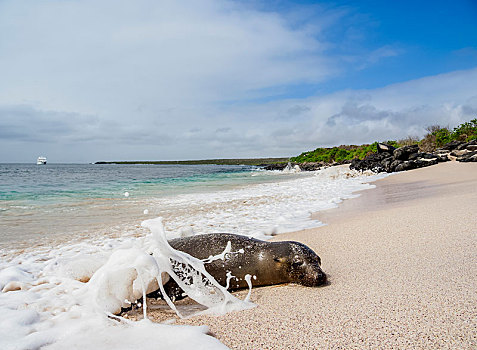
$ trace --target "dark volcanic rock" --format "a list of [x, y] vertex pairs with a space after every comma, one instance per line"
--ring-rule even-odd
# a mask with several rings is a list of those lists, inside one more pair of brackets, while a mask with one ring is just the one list
[[394, 171], [404, 171], [414, 169], [416, 168], [416, 163], [415, 163], [412, 161], [405, 161], [399, 164], [395, 167]]
[[430, 153], [418, 153], [418, 158], [423, 159], [433, 159], [437, 158], [437, 155]]
[[383, 171], [389, 172], [400, 171], [404, 171], [418, 168], [425, 167], [449, 160], [446, 154], [450, 151], [444, 150], [443, 149], [442, 154], [419, 152], [419, 148], [418, 145], [411, 145], [392, 150], [394, 152], [383, 151], [366, 156], [363, 160], [354, 159], [350, 167], [351, 169], [362, 170], [371, 170], [376, 172]]
[[394, 159], [392, 158], [394, 157], [387, 157], [389, 158], [385, 158], [381, 163], [385, 169], [386, 172], [392, 172], [391, 165]]
[[470, 147], [476, 145], [477, 145], [477, 140], [473, 140], [468, 142], [462, 143], [455, 148], [458, 150], [463, 150], [465, 149], [469, 150], [469, 145]]
[[390, 145], [383, 143], [378, 143], [377, 146], [377, 153], [383, 153], [387, 152], [392, 154], [396, 148]]
[[438, 158], [434, 158], [432, 159], [418, 159], [414, 161], [413, 161], [415, 165], [415, 168], [427, 167], [428, 166], [434, 165], [438, 163]]
[[286, 168], [287, 164], [279, 163], [275, 164], [265, 164], [263, 165], [265, 170], [284, 170]]
[[445, 162], [450, 161], [450, 158], [449, 160], [448, 155], [438, 155], [437, 157], [437, 161], [440, 162]]
[[471, 140], [471, 141], [464, 143], [461, 144], [455, 149], [459, 150], [476, 151], [477, 149], [477, 140]]
[[430, 166], [441, 162], [445, 162], [450, 160], [448, 156], [450, 154], [457, 157], [457, 160], [463, 162], [477, 162], [477, 139], [466, 143], [461, 141], [453, 141], [445, 145], [441, 148], [432, 153], [423, 152], [419, 152], [419, 145], [414, 145], [406, 146], [396, 149], [392, 146], [380, 143], [377, 146], [378, 152], [370, 154], [361, 160], [356, 158], [351, 161], [350, 168], [356, 170], [361, 171], [370, 170], [376, 172], [386, 172], [403, 171]]
[[408, 146], [404, 146], [394, 150], [393, 155], [395, 159], [405, 160], [408, 159], [411, 154], [416, 153], [419, 151], [419, 146], [417, 145], [412, 145]]
[[457, 161], [462, 162], [477, 162], [477, 151], [472, 151], [474, 152], [469, 152], [463, 155], [456, 158]]
[[350, 169], [353, 169], [362, 171], [367, 170], [371, 170], [377, 172], [382, 172], [386, 171], [384, 166], [380, 163], [385, 159], [389, 157], [389, 154], [385, 153], [374, 153], [367, 156], [362, 160], [360, 160], [357, 158], [353, 159], [350, 165]]
[[403, 163], [403, 161], [398, 159], [394, 159], [390, 165], [390, 170], [391, 172], [395, 171], [395, 170], [399, 165]]
[[[297, 165], [300, 167], [300, 170], [305, 171], [314, 171], [318, 170], [327, 165], [328, 164], [326, 164], [322, 162], [306, 162], [302, 163], [290, 162], [290, 167], [293, 168]], [[265, 164], [259, 165], [264, 168], [262, 169], [269, 170], [283, 170], [287, 168], [288, 164], [282, 163], [276, 163], [274, 164]]]
[[324, 166], [325, 166], [325, 164], [320, 162], [319, 163], [315, 162], [303, 162], [305, 163], [298, 164], [301, 170], [306, 171], [313, 171], [318, 170]]

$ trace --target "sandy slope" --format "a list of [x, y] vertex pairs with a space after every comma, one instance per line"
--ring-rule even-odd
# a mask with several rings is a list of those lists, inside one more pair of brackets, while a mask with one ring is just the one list
[[[281, 235], [278, 240], [294, 239], [309, 245], [321, 256], [324, 270], [329, 274], [330, 283], [327, 287], [311, 288], [294, 285], [253, 289], [252, 298], [259, 306], [251, 310], [232, 313], [222, 317], [198, 317], [191, 320], [180, 320], [178, 324], [207, 324], [218, 339], [233, 349], [285, 349], [372, 348], [429, 349], [434, 348], [477, 349], [477, 164], [448, 163], [398, 174], [376, 182], [376, 189], [363, 192], [359, 198], [346, 201], [337, 209], [318, 214], [318, 218], [329, 225], [320, 228]], [[157, 320], [164, 319], [164, 312], [152, 311]]]

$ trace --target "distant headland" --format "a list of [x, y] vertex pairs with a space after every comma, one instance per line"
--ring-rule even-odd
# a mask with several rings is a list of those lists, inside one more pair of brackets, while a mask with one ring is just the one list
[[145, 164], [170, 165], [201, 165], [205, 164], [218, 165], [241, 165], [258, 166], [262, 166], [272, 164], [278, 164], [283, 163], [286, 165], [290, 158], [251, 158], [249, 159], [217, 159], [195, 160], [169, 161], [98, 161], [93, 164]]
[[304, 152], [297, 156], [288, 158], [209, 159], [203, 160], [163, 161], [99, 161], [93, 164], [156, 164], [175, 165], [179, 164], [188, 165], [210, 164], [217, 165], [239, 165], [260, 166], [267, 170], [283, 170], [290, 162], [290, 166], [299, 165], [301, 170], [317, 170], [325, 166], [351, 163], [351, 169], [364, 170], [385, 171], [389, 172], [407, 170], [435, 164], [439, 162], [448, 160], [447, 155], [454, 157], [459, 161], [468, 162], [477, 162], [477, 117], [468, 122], [464, 122], [451, 130], [447, 127], [442, 127], [438, 125], [427, 126], [427, 133], [422, 140], [417, 137], [409, 136], [400, 140], [391, 140], [360, 145], [344, 145], [328, 148], [317, 148], [311, 151]]

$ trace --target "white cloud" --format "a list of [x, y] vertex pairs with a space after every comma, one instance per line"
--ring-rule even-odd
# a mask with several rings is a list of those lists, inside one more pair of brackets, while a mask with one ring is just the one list
[[[344, 91], [329, 95], [264, 103], [263, 98], [294, 85], [322, 82], [342, 70], [341, 61], [326, 54], [329, 44], [323, 40], [322, 29], [335, 25], [347, 11], [323, 11], [315, 6], [313, 16], [297, 12], [290, 15], [261, 11], [240, 2], [212, 0], [194, 1], [143, 0], [133, 1], [46, 1], [17, 0], [0, 1], [0, 161], [28, 161], [43, 153], [52, 161], [93, 161], [103, 159], [176, 159], [294, 155], [311, 148], [342, 143], [358, 143], [422, 133], [425, 126], [431, 123], [454, 124], [475, 117], [477, 70], [450, 73], [372, 90]], [[400, 53], [390, 45], [367, 52], [360, 61], [369, 64]]]
[[19, 145], [28, 139], [36, 153], [41, 149], [53, 159], [69, 160], [64, 158], [65, 148], [80, 161], [91, 161], [103, 159], [185, 159], [235, 157], [289, 156], [321, 146], [330, 146], [342, 144], [358, 144], [402, 138], [408, 136], [423, 136], [426, 126], [437, 124], [451, 127], [477, 117], [477, 69], [448, 73], [371, 90], [343, 91], [329, 95], [259, 104], [237, 105], [222, 107], [178, 108], [167, 112], [170, 119], [166, 123], [154, 119], [149, 123], [136, 123], [132, 121], [125, 127], [120, 123], [108, 123], [96, 117], [38, 110], [25, 106], [0, 107], [0, 157], [7, 160], [11, 157], [31, 157], [31, 150], [15, 147], [16, 153], [4, 144]]
[[285, 19], [277, 14], [260, 12], [229, 1], [164, 1], [141, 0], [132, 2], [104, 1], [19, 1], [1, 2], [0, 15], [3, 36], [10, 39], [1, 41], [0, 50], [4, 55], [0, 69], [4, 86], [8, 83], [9, 90], [1, 97], [9, 103], [39, 102], [43, 108], [55, 108], [92, 113], [126, 109], [131, 113], [138, 106], [152, 110], [186, 104], [195, 105], [212, 101], [238, 99], [248, 96], [256, 97], [257, 92], [271, 87], [304, 82], [318, 82], [330, 73], [331, 67], [320, 53], [323, 45], [313, 37], [314, 32], [307, 27], [291, 27]]

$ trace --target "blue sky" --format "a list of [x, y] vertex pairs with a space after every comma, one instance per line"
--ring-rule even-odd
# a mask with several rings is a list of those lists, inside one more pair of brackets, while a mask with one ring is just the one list
[[[298, 97], [313, 95], [318, 91], [324, 93], [345, 89], [369, 89], [452, 71], [473, 68], [477, 66], [477, 1], [471, 0], [445, 1], [441, 0], [433, 1], [394, 1], [364, 0], [360, 1], [337, 1], [333, 2], [303, 1], [286, 2], [282, 1], [270, 2], [275, 4], [275, 10], [285, 12], [305, 6], [317, 11], [342, 12], [339, 24], [330, 26], [324, 33], [325, 40], [331, 43], [327, 53], [330, 57], [347, 56], [367, 57], [370, 52], [384, 48], [381, 53], [390, 56], [377, 57], [375, 62], [356, 64], [351, 62], [346, 64], [342, 72], [323, 84], [299, 86], [289, 93]], [[305, 18], [313, 23], [314, 17]]]
[[99, 160], [229, 158], [244, 157], [291, 156], [316, 147], [369, 142], [424, 134], [426, 126], [433, 124], [454, 126], [477, 116], [477, 2], [470, 0], [442, 1], [306, 1], [140, 0], [136, 1], [88, 0], [2, 0], [0, 7], [0, 162], [33, 162], [39, 154], [46, 154], [51, 162], [89, 162]]

